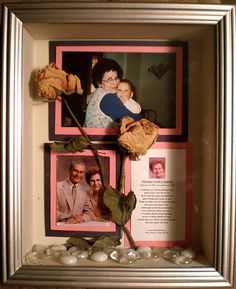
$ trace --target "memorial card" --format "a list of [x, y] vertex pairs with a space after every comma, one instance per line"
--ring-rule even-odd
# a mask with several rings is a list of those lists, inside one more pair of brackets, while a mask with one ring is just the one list
[[150, 148], [145, 156], [141, 156], [139, 161], [130, 161], [127, 166], [127, 170], [131, 172], [130, 179], [126, 184], [126, 188], [130, 187], [135, 193], [137, 198], [137, 204], [129, 224], [130, 231], [137, 245], [158, 246], [187, 245], [190, 241], [191, 211], [191, 174], [190, 147], [184, 143], [156, 143]]

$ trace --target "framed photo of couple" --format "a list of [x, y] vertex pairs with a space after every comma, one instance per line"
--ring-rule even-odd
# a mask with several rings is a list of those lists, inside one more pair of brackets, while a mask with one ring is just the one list
[[[89, 109], [87, 110], [92, 95], [96, 94], [96, 84], [92, 77], [95, 64], [102, 59], [107, 58], [115, 60], [121, 67], [123, 74], [122, 78], [127, 79], [132, 83], [132, 101], [136, 101], [139, 105], [140, 109], [134, 113], [140, 112], [141, 117], [148, 119], [160, 127], [159, 136], [159, 141], [187, 141], [188, 119], [188, 46], [186, 42], [154, 41], [76, 41], [49, 41], [50, 62], [55, 63], [60, 68], [79, 77], [83, 93], [79, 95], [75, 93], [67, 98], [70, 107], [82, 126], [90, 137], [95, 140], [114, 140], [119, 132], [117, 126], [112, 126], [101, 123], [93, 123], [89, 122]], [[49, 139], [65, 139], [80, 133], [74, 121], [71, 117], [64, 103], [59, 100], [49, 104]], [[113, 110], [122, 110], [122, 107], [116, 106]], [[128, 104], [123, 101], [122, 105], [126, 108]], [[119, 119], [115, 118], [115, 123], [119, 123]], [[100, 86], [103, 88], [103, 81]], [[132, 111], [132, 107], [128, 107]]]
[[[11, 3], [3, 6], [1, 101], [1, 209], [2, 245], [1, 250], [3, 283], [7, 285], [70, 286], [88, 288], [177, 288], [233, 287], [235, 276], [235, 181], [236, 165], [235, 141], [236, 137], [235, 100], [235, 5], [192, 3], [160, 3], [96, 2], [50, 3]], [[104, 83], [113, 84], [125, 79], [132, 81], [137, 93], [130, 93], [130, 99], [140, 105], [142, 116], [157, 124], [160, 129], [158, 139], [139, 160], [126, 161], [125, 193], [133, 189], [137, 197], [136, 207], [126, 227], [131, 233], [138, 245], [162, 248], [177, 246], [200, 248], [199, 253], [189, 264], [181, 265], [170, 262], [163, 257], [155, 259], [142, 259], [131, 265], [123, 264], [109, 260], [98, 264], [89, 259], [72, 266], [63, 265], [48, 259], [32, 264], [27, 263], [26, 257], [36, 243], [47, 247], [53, 244], [64, 244], [69, 236], [95, 238], [102, 234], [121, 234], [115, 224], [106, 220], [93, 223], [66, 221], [61, 215], [63, 188], [70, 186], [73, 204], [78, 204], [73, 192], [77, 187], [64, 180], [83, 177], [83, 182], [77, 181], [84, 191], [91, 190], [84, 173], [96, 165], [88, 148], [78, 152], [62, 152], [49, 150], [48, 143], [69, 141], [74, 137], [80, 136], [79, 130], [59, 99], [54, 103], [39, 102], [35, 95], [35, 72], [54, 61], [59, 68], [79, 76], [83, 93], [66, 96], [69, 105], [94, 145], [98, 146], [104, 170], [104, 182], [116, 187], [121, 165], [120, 156], [116, 149], [119, 132], [116, 127], [88, 126], [86, 116], [90, 102], [90, 95], [97, 89], [92, 81], [93, 69], [99, 59], [114, 59], [121, 67], [122, 75], [113, 75], [102, 79]], [[118, 93], [113, 93], [113, 98], [122, 110], [129, 110], [119, 98]], [[110, 111], [110, 119], [117, 111], [105, 105], [100, 109]], [[122, 235], [122, 248], [129, 246], [126, 238]], [[75, 216], [78, 221], [81, 216]]]
[[[142, 246], [175, 246], [179, 245], [186, 246], [190, 244], [191, 238], [191, 182], [191, 153], [190, 146], [185, 143], [169, 143], [161, 142], [153, 145], [145, 156], [140, 157], [138, 161], [127, 160], [125, 170], [125, 192], [134, 191], [137, 199], [137, 204], [130, 221], [127, 225], [137, 245]], [[95, 207], [92, 201], [90, 210], [85, 211], [86, 203], [82, 198], [77, 200], [69, 201], [71, 187], [67, 182], [80, 183], [80, 192], [77, 197], [81, 196], [82, 188], [92, 194], [99, 190], [94, 187], [94, 182], [99, 180], [102, 187], [101, 176], [101, 171], [103, 172], [103, 182], [105, 186], [109, 185], [116, 189], [120, 172], [120, 155], [115, 147], [102, 147], [98, 151], [101, 162], [101, 170], [95, 170], [97, 166], [94, 156], [90, 150], [73, 153], [61, 153], [51, 150], [48, 144], [45, 144], [45, 213], [46, 235], [51, 236], [67, 236], [98, 237], [102, 235], [120, 235], [120, 229], [113, 223], [107, 219], [105, 214], [103, 219], [97, 215], [92, 220], [90, 212], [95, 212]], [[68, 223], [65, 207], [72, 202], [71, 207], [83, 204], [86, 218], [80, 222]], [[80, 164], [79, 168], [84, 170], [85, 178], [78, 181], [71, 170], [73, 163]], [[125, 246], [129, 246], [128, 240], [125, 239]]]
[[[100, 163], [101, 168], [99, 168], [92, 151], [88, 149], [83, 150], [83, 152], [65, 153], [61, 153], [51, 150], [49, 144], [45, 144], [45, 221], [46, 235], [51, 236], [67, 236], [96, 237], [103, 235], [115, 235], [119, 236], [120, 231], [116, 224], [110, 221], [107, 217], [108, 212], [104, 210], [104, 214], [97, 214], [97, 200], [93, 199], [89, 203], [89, 197], [91, 194], [102, 193], [102, 186], [110, 185], [115, 189], [119, 173], [119, 159], [116, 148], [104, 148], [98, 149], [98, 154], [100, 159]], [[83, 219], [70, 223], [68, 219], [69, 212], [79, 211], [84, 212]], [[75, 197], [71, 201], [72, 184], [76, 184], [78, 192], [75, 192]], [[82, 196], [87, 193], [89, 196], [85, 198]], [[98, 207], [98, 210], [102, 212], [103, 208]]]

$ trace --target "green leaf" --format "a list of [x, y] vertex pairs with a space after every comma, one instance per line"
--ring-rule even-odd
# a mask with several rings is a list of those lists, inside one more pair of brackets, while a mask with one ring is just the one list
[[53, 151], [58, 152], [67, 152], [67, 150], [65, 148], [65, 143], [55, 142], [51, 144], [50, 143], [50, 147]]
[[84, 148], [86, 148], [90, 144], [88, 140], [83, 136], [78, 136], [80, 137], [74, 138], [76, 139], [72, 141], [65, 145], [66, 150], [70, 152], [75, 152], [77, 151], [82, 152]]
[[92, 248], [93, 252], [97, 251], [101, 251], [107, 248], [111, 247], [115, 247], [121, 244], [119, 239], [115, 236], [113, 237], [103, 236], [96, 240], [92, 246]]
[[137, 201], [136, 197], [133, 191], [130, 191], [127, 196], [126, 199], [126, 201], [127, 211], [131, 212], [135, 209]]
[[104, 194], [103, 200], [105, 204], [110, 210], [112, 215], [112, 219], [115, 223], [119, 225], [123, 225], [127, 223], [128, 219], [129, 220], [136, 205], [136, 198], [134, 192], [130, 191], [127, 196], [124, 194], [114, 189], [110, 186], [108, 186], [105, 191]]
[[55, 142], [51, 144], [50, 145], [51, 149], [57, 152], [78, 152], [76, 151], [82, 152], [83, 150], [84, 149], [90, 145], [89, 141], [83, 136], [80, 136], [74, 139], [69, 142]]
[[122, 211], [120, 207], [120, 203], [121, 193], [117, 191], [110, 186], [108, 186], [104, 192], [103, 200], [105, 205], [109, 208], [112, 214], [112, 219], [116, 224], [123, 225], [122, 222]]
[[68, 248], [75, 246], [85, 250], [87, 250], [91, 247], [89, 243], [85, 239], [81, 238], [71, 237], [73, 238], [69, 238], [66, 242], [65, 246]]

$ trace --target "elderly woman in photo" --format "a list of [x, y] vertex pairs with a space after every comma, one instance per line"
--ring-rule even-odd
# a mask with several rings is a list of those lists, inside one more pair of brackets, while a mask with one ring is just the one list
[[94, 221], [105, 221], [109, 220], [111, 216], [110, 211], [104, 204], [103, 201], [104, 188], [102, 184], [101, 175], [99, 170], [97, 167], [93, 167], [86, 171], [85, 177], [86, 181], [89, 186], [91, 190], [90, 201], [90, 211], [88, 212], [87, 213], [90, 218]]
[[154, 159], [150, 160], [149, 164], [150, 172], [150, 177], [153, 178], [164, 179], [165, 177], [165, 164], [164, 160], [160, 159], [156, 158], [158, 159]]
[[123, 74], [122, 70], [120, 66], [116, 61], [112, 59], [108, 59], [104, 58], [99, 61], [95, 64], [92, 72], [92, 76], [93, 84], [96, 89], [93, 94], [92, 94], [87, 107], [86, 112], [84, 127], [107, 128], [118, 127], [120, 119], [126, 116], [130, 116], [135, 120], [139, 120], [142, 116], [138, 113], [133, 113], [125, 107], [125, 106], [116, 94], [118, 85]]

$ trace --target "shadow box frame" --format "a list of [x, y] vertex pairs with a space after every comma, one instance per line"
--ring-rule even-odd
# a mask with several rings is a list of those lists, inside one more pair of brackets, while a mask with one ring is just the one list
[[[2, 62], [1, 91], [1, 197], [2, 251], [3, 283], [9, 285], [71, 286], [93, 288], [145, 288], [228, 287], [233, 286], [235, 245], [235, 128], [236, 121], [235, 104], [235, 9], [234, 5], [212, 4], [147, 3], [93, 3], [42, 3], [8, 4], [3, 6]], [[215, 109], [216, 113], [215, 124], [215, 182], [209, 193], [213, 192], [214, 202], [208, 198], [209, 204], [214, 203], [214, 216], [210, 227], [214, 230], [212, 246], [213, 254], [211, 265], [200, 267], [191, 265], [186, 267], [170, 266], [133, 265], [128, 267], [116, 265], [111, 266], [94, 264], [77, 266], [29, 265], [24, 265], [24, 255], [29, 238], [34, 241], [34, 230], [28, 230], [27, 238], [23, 235], [26, 219], [30, 223], [34, 213], [31, 207], [27, 207], [27, 219], [23, 204], [26, 197], [38, 199], [27, 192], [33, 191], [31, 186], [32, 178], [31, 170], [41, 159], [34, 163], [29, 156], [34, 152], [31, 145], [31, 138], [37, 137], [38, 131], [33, 134], [31, 125], [39, 120], [33, 118], [32, 113], [33, 109], [41, 109], [41, 104], [35, 105], [32, 99], [28, 100], [25, 96], [29, 89], [29, 77], [37, 65], [30, 60], [26, 66], [23, 51], [37, 40], [48, 39], [73, 39], [77, 36], [76, 26], [87, 28], [81, 34], [84, 38], [99, 25], [104, 28], [120, 26], [128, 28], [131, 26], [148, 27], [151, 34], [159, 25], [169, 31], [168, 27], [175, 27], [177, 32], [182, 28], [186, 28], [190, 38], [194, 36], [193, 32], [196, 25], [204, 35], [204, 28], [209, 27], [215, 30], [215, 42], [214, 47], [216, 52], [215, 63], [216, 76], [215, 87]], [[28, 31], [27, 38], [24, 31]], [[121, 32], [126, 34], [126, 29]], [[116, 37], [122, 36], [118, 33]]]

